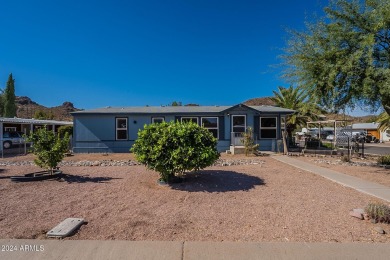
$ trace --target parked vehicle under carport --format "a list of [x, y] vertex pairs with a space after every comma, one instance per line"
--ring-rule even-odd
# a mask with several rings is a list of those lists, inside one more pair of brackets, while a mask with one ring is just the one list
[[25, 143], [25, 139], [23, 137], [24, 133], [20, 132], [4, 132], [3, 135], [3, 147], [4, 149], [8, 149], [12, 147], [14, 145], [23, 144]]

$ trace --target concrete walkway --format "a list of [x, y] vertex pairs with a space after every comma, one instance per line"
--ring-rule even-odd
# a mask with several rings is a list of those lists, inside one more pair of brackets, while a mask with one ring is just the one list
[[360, 179], [356, 177], [348, 175], [332, 170], [328, 169], [295, 159], [291, 157], [285, 156], [276, 156], [278, 155], [272, 157], [279, 161], [293, 166], [300, 169], [314, 173], [335, 182], [340, 184], [381, 199], [390, 202], [390, 187]]
[[60, 260], [67, 259], [76, 259], [80, 260], [87, 259], [101, 260], [120, 259], [140, 259], [145, 260], [154, 259], [162, 260], [166, 259], [173, 260], [215, 260], [222, 259], [226, 260], [235, 259], [321, 259], [341, 259], [345, 260], [354, 259], [373, 259], [378, 260], [385, 259], [389, 259], [390, 251], [390, 246], [386, 244], [352, 243], [278, 243], [274, 242], [264, 243], [222, 242], [192, 242], [170, 241], [163, 242], [155, 241], [107, 241], [77, 240], [12, 240], [0, 239], [0, 259], [24, 259], [35, 260], [56, 259]]

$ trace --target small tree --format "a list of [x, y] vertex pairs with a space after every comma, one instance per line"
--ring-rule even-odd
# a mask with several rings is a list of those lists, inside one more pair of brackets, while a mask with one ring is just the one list
[[12, 72], [9, 76], [6, 87], [4, 91], [3, 97], [4, 107], [4, 117], [12, 117], [16, 116], [16, 109], [17, 111], [16, 102], [15, 91], [14, 82], [15, 80], [13, 79]]
[[58, 134], [60, 137], [61, 138], [65, 137], [66, 134], [68, 134], [68, 136], [72, 136], [73, 134], [73, 126], [71, 125], [63, 125], [58, 128]]
[[259, 146], [259, 144], [255, 144], [255, 141], [253, 135], [253, 131], [251, 127], [248, 127], [245, 133], [242, 134], [243, 138], [242, 140], [241, 140], [245, 148], [245, 155], [248, 156], [248, 154], [254, 154], [257, 150]]
[[134, 152], [138, 161], [153, 170], [159, 172], [161, 181], [168, 182], [173, 176], [180, 176], [186, 171], [199, 170], [211, 165], [219, 158], [219, 154], [216, 148], [217, 141], [208, 130], [194, 123], [190, 122], [186, 123], [172, 122], [164, 123], [145, 125], [143, 130], [138, 131], [138, 138], [130, 151]]
[[40, 110], [36, 110], [34, 113], [34, 119], [42, 120], [43, 119], [47, 119], [47, 115], [44, 111]]
[[4, 90], [2, 89], [0, 89], [0, 116], [3, 116], [4, 112]]
[[52, 131], [48, 130], [44, 127], [39, 129], [27, 136], [27, 141], [33, 143], [32, 149], [33, 153], [36, 157], [34, 160], [35, 164], [42, 168], [46, 168], [52, 175], [58, 164], [58, 163], [62, 161], [68, 149], [69, 136], [66, 132], [65, 137], [61, 138]]
[[167, 106], [182, 106], [182, 102], [173, 101], [172, 103]]

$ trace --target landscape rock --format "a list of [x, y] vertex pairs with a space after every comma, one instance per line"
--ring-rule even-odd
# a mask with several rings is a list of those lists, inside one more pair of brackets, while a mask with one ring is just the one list
[[[70, 160], [68, 161], [63, 161], [59, 163], [58, 167], [69, 166], [81, 167], [90, 166], [99, 166], [103, 167], [116, 166], [131, 166], [142, 165], [139, 162], [130, 160], [101, 160], [87, 161], [89, 160], [75, 161]], [[232, 160], [218, 159], [212, 166], [222, 166], [245, 165], [257, 165], [261, 167], [265, 162], [259, 159], [242, 159]], [[0, 166], [30, 166], [35, 165], [33, 161], [4, 161], [0, 162]]]
[[365, 212], [364, 209], [358, 208], [357, 209], [353, 209], [354, 212], [362, 214], [362, 215], [366, 213]]
[[357, 218], [361, 220], [363, 220], [363, 214], [358, 212], [356, 212], [353, 210], [354, 211], [350, 211], [349, 214], [351, 216]]
[[334, 165], [353, 166], [368, 166], [375, 167], [381, 166], [376, 163], [377, 162], [363, 161], [353, 161], [345, 162], [341, 160], [330, 161], [325, 158], [321, 159], [313, 159], [312, 161], [317, 164], [323, 164]]
[[385, 234], [385, 233], [384, 229], [379, 226], [375, 226], [377, 227], [374, 227], [374, 231], [375, 231], [380, 234]]

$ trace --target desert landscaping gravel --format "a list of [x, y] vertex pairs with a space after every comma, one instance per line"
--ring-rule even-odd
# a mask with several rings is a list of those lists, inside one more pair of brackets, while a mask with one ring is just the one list
[[384, 166], [378, 165], [376, 157], [358, 158], [356, 157], [352, 158], [350, 162], [345, 162], [340, 159], [340, 157], [332, 156], [308, 156], [293, 157], [296, 159], [302, 160], [316, 165], [322, 167], [330, 169], [346, 174], [360, 178], [369, 181], [374, 182], [390, 187], [390, 168]]
[[[244, 161], [245, 157], [232, 157], [222, 156], [223, 162], [245, 162], [210, 167], [197, 173], [188, 174], [185, 182], [167, 186], [157, 185], [158, 174], [139, 165], [125, 166], [62, 166], [61, 170], [67, 175], [62, 179], [25, 183], [12, 183], [8, 177], [41, 170], [32, 165], [0, 165], [0, 238], [30, 238], [45, 239], [46, 232], [68, 217], [84, 218], [89, 223], [82, 226], [74, 236], [65, 239], [122, 240], [236, 241], [259, 241], [312, 242], [316, 241], [337, 242], [390, 242], [390, 225], [361, 220], [351, 217], [348, 212], [354, 208], [362, 208], [370, 202], [379, 200], [354, 190], [347, 188], [315, 175], [278, 162], [271, 157], [257, 157]], [[86, 155], [79, 157], [68, 158], [64, 161], [134, 160], [127, 155], [119, 156]], [[31, 157], [21, 158], [3, 158], [0, 162], [11, 161], [30, 161]], [[380, 234], [374, 230], [379, 226], [383, 228], [387, 234]]]

